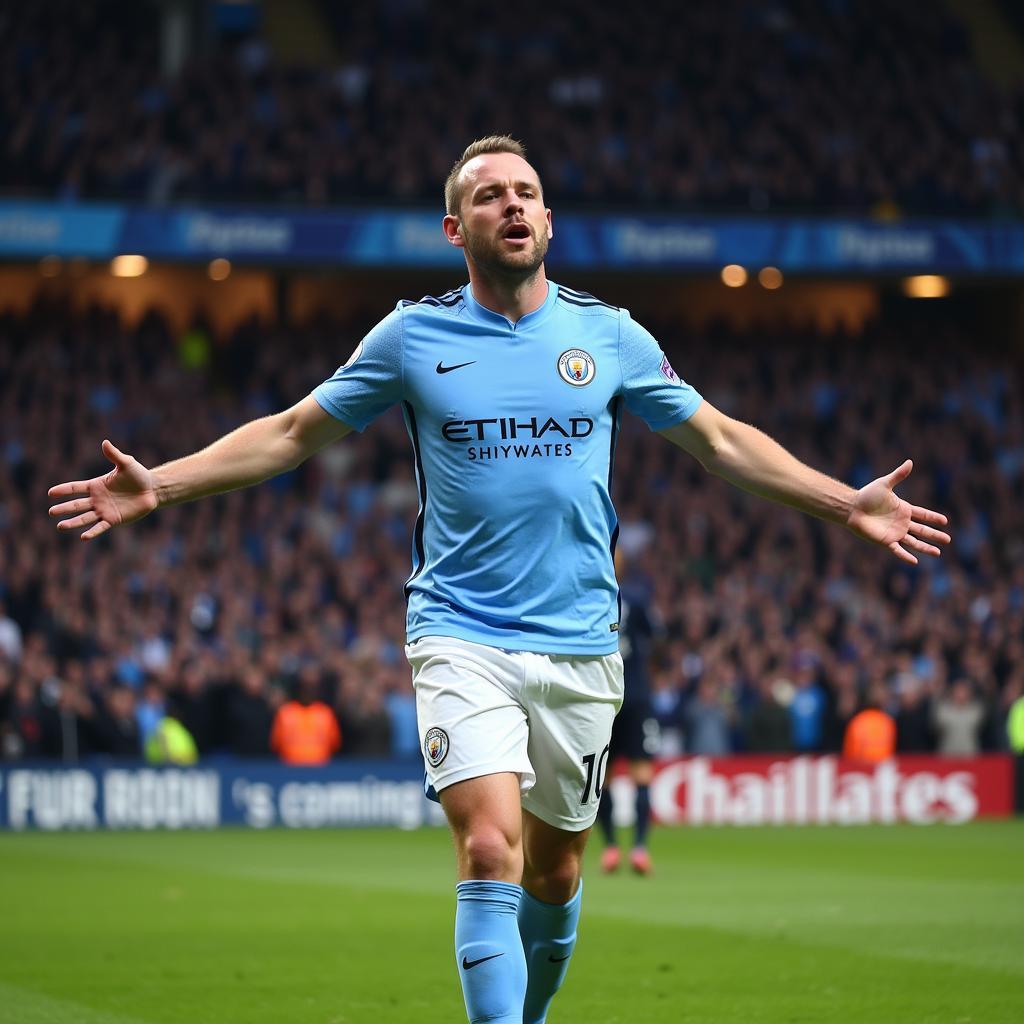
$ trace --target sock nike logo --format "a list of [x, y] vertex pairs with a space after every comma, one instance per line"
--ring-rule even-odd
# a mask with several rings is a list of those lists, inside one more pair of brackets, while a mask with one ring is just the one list
[[446, 367], [440, 361], [436, 367], [436, 372], [439, 374], [445, 374], [469, 365], [473, 365], [476, 361], [471, 361]]
[[548, 959], [550, 963], [560, 963], [565, 961], [569, 959], [572, 954], [570, 953], [565, 956], [560, 958], [556, 958], [549, 955]]
[[489, 960], [505, 955], [502, 953], [498, 953], [478, 959], [470, 961], [464, 956], [462, 960], [462, 966], [464, 970], [469, 970], [478, 965]]

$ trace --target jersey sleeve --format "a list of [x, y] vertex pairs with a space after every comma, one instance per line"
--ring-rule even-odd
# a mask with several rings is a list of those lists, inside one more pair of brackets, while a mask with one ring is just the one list
[[695, 389], [678, 377], [655, 338], [623, 310], [621, 315], [619, 339], [619, 356], [622, 379], [622, 393], [627, 409], [645, 421], [652, 431], [662, 430], [689, 419], [701, 404], [702, 397]]
[[395, 310], [368, 332], [345, 363], [328, 379], [315, 388], [312, 395], [325, 411], [360, 431], [364, 430], [371, 422], [403, 398], [403, 331], [401, 310]]

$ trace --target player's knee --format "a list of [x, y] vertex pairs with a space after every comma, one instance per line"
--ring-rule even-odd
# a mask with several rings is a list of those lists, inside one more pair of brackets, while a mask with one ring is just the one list
[[484, 880], [489, 879], [518, 882], [522, 872], [522, 854], [519, 844], [513, 842], [500, 828], [493, 826], [483, 826], [471, 830], [461, 841], [461, 852], [464, 870], [468, 877]]
[[580, 859], [573, 855], [568, 854], [544, 865], [528, 865], [524, 873], [524, 883], [529, 892], [541, 901], [554, 904], [563, 904], [572, 899], [575, 894], [580, 876]]

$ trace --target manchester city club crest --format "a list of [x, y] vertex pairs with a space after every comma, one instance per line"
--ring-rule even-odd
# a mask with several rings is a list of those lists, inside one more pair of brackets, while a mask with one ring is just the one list
[[560, 377], [567, 383], [577, 387], [581, 387], [591, 383], [595, 376], [596, 370], [594, 359], [588, 352], [580, 349], [571, 349], [562, 353], [559, 357], [557, 365]]
[[431, 766], [435, 768], [439, 767], [446, 757], [449, 750], [449, 737], [444, 729], [437, 727], [431, 727], [426, 733], [424, 741], [424, 756]]

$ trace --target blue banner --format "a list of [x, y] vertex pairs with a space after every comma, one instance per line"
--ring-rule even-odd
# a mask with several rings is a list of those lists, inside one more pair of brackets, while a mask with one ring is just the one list
[[[716, 271], [731, 262], [755, 270], [768, 265], [792, 272], [843, 273], [916, 273], [1024, 274], [1024, 225], [1006, 222], [911, 221], [889, 224], [854, 219], [587, 215], [570, 213], [556, 216], [549, 260], [552, 267], [642, 270]], [[344, 266], [460, 267], [463, 255], [443, 238], [440, 211], [380, 209], [297, 211], [278, 208], [174, 207], [166, 208], [0, 201], [0, 257], [16, 258], [48, 256], [106, 258], [122, 253], [138, 253], [157, 259], [204, 261], [218, 256], [249, 264]]]
[[341, 761], [317, 768], [298, 768], [262, 761], [215, 760], [184, 768], [97, 761], [59, 768], [45, 762], [0, 768], [0, 829], [49, 831], [113, 829], [209, 829], [231, 824], [257, 828], [394, 827], [408, 829], [444, 822], [440, 806], [424, 797], [422, 765], [414, 762], [376, 761]]

